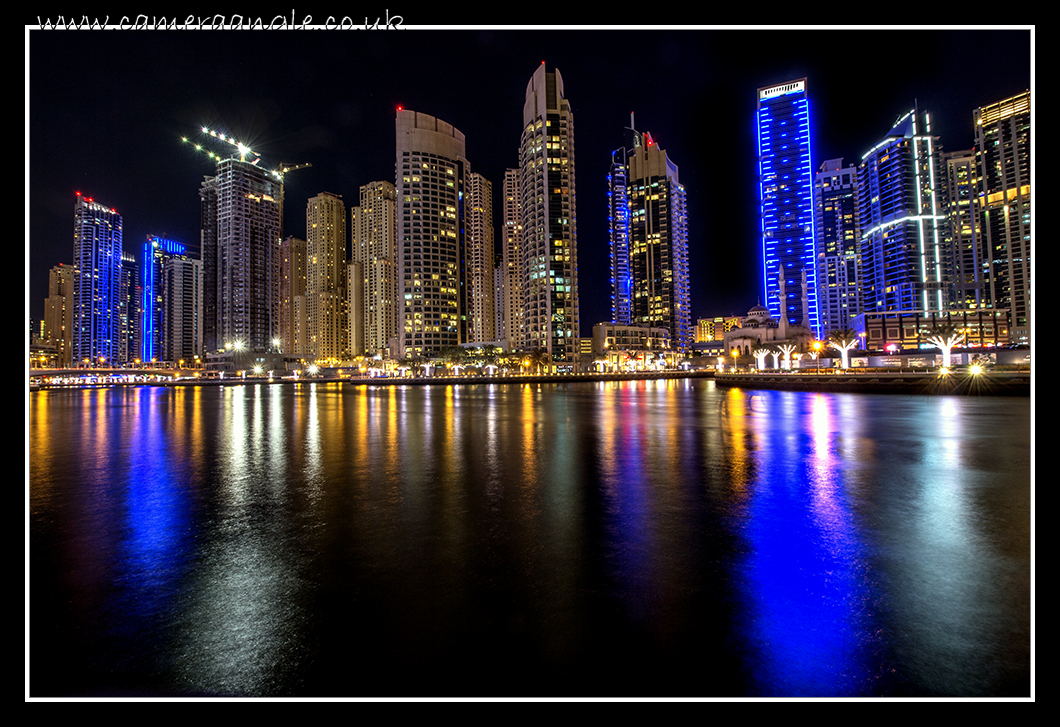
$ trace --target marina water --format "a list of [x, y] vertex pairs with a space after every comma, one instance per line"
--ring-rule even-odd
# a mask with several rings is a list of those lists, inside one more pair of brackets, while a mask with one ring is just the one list
[[43, 390], [29, 393], [28, 607], [30, 697], [1028, 697], [1031, 692], [1031, 402], [1030, 398], [833, 394], [716, 388], [710, 379], [556, 384], [365, 387], [339, 383]]

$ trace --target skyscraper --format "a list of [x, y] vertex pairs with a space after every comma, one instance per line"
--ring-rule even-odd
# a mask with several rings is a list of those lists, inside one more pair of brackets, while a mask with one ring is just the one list
[[280, 248], [281, 261], [280, 324], [281, 344], [283, 353], [296, 357], [308, 356], [307, 336], [306, 289], [306, 241], [289, 235], [282, 242]]
[[141, 269], [140, 342], [138, 356], [143, 362], [166, 361], [163, 349], [165, 317], [169, 312], [165, 306], [166, 298], [164, 270], [167, 259], [175, 257], [188, 259], [185, 244], [155, 236], [148, 236], [143, 245], [143, 255]]
[[946, 188], [947, 247], [951, 252], [950, 289], [948, 293], [950, 307], [960, 309], [978, 309], [986, 306], [986, 291], [983, 278], [987, 271], [981, 260], [983, 252], [981, 248], [976, 200], [978, 193], [978, 166], [974, 150], [963, 150], [952, 152], [944, 152], [941, 156]]
[[613, 151], [608, 178], [608, 212], [612, 298], [612, 322], [628, 326], [631, 321], [631, 306], [632, 284], [629, 255], [629, 179], [628, 158], [640, 144], [641, 138], [630, 126], [633, 137], [632, 142]]
[[[667, 328], [672, 347], [677, 350], [690, 350], [694, 334], [691, 321], [688, 252], [688, 229], [686, 192], [678, 177], [678, 168], [654, 141], [650, 134], [639, 134], [641, 141], [631, 150], [626, 173], [627, 195], [626, 234], [628, 240], [625, 258], [629, 267], [630, 321], [635, 325]], [[623, 221], [620, 209], [614, 225], [621, 225]]]
[[437, 355], [444, 347], [457, 346], [465, 340], [462, 325], [461, 293], [464, 246], [464, 224], [465, 184], [468, 172], [464, 135], [451, 125], [430, 115], [407, 110], [398, 110], [396, 120], [396, 183], [400, 297], [400, 307], [397, 357]]
[[858, 169], [858, 213], [861, 230], [860, 248], [862, 305], [865, 313], [908, 311], [940, 311], [948, 307], [947, 294], [949, 266], [945, 241], [945, 211], [939, 165], [939, 143], [932, 135], [928, 113], [915, 108], [898, 119], [884, 138], [864, 155]]
[[306, 228], [306, 290], [309, 355], [315, 359], [337, 361], [344, 359], [347, 353], [346, 332], [347, 246], [346, 242], [347, 220], [345, 205], [340, 195], [324, 192], [308, 200]]
[[396, 189], [393, 183], [379, 180], [360, 187], [360, 205], [351, 209], [352, 253], [350, 291], [350, 330], [352, 354], [388, 356], [398, 332], [398, 273], [396, 239]]
[[56, 362], [63, 367], [71, 364], [71, 339], [73, 327], [73, 283], [75, 267], [61, 264], [52, 268], [49, 274], [49, 294], [45, 303], [44, 328], [44, 337], [54, 346], [57, 353]]
[[1015, 96], [975, 110], [975, 148], [979, 169], [979, 185], [978, 204], [983, 252], [982, 261], [987, 270], [986, 281], [988, 302], [991, 307], [1010, 310], [1011, 341], [1030, 343], [1031, 299], [1031, 166], [1030, 145], [1031, 101], [1029, 90]]
[[283, 189], [282, 177], [254, 163], [233, 157], [217, 160], [215, 176], [205, 178], [200, 191], [202, 206], [202, 258], [204, 266], [204, 284], [205, 346], [208, 353], [230, 346], [237, 346], [249, 351], [268, 351], [279, 334], [279, 248], [282, 237], [282, 211]]
[[572, 111], [564, 93], [563, 78], [558, 70], [548, 71], [543, 62], [527, 83], [523, 111], [523, 128], [520, 145], [520, 183], [522, 199], [523, 278], [525, 346], [544, 350], [555, 362], [573, 362], [579, 354], [580, 331], [578, 294], [574, 128]]
[[203, 360], [203, 262], [186, 255], [175, 255], [167, 258], [163, 263], [162, 276], [163, 300], [162, 344], [161, 359], [177, 365], [190, 366], [197, 360]]
[[122, 239], [122, 217], [116, 211], [78, 193], [75, 200], [74, 221], [73, 263], [75, 268], [73, 283], [73, 330], [71, 342], [71, 356], [74, 364], [109, 365], [120, 363], [121, 311]]
[[485, 343], [497, 340], [496, 317], [494, 307], [494, 251], [493, 196], [491, 183], [480, 174], [472, 172], [467, 176], [466, 195], [466, 222], [463, 289], [465, 302], [463, 308], [466, 312], [466, 338], [465, 343]]
[[[813, 193], [810, 111], [806, 78], [758, 89], [757, 120], [760, 208], [765, 303], [774, 318], [785, 317], [789, 324], [805, 325], [821, 336], [817, 293], [816, 253], [814, 244]], [[779, 299], [783, 289], [785, 300]], [[803, 275], [807, 280], [803, 289]]]
[[520, 350], [525, 347], [524, 334], [524, 313], [522, 239], [522, 200], [520, 186], [520, 173], [518, 169], [507, 169], [504, 175], [502, 221], [503, 238], [501, 251], [502, 283], [504, 306], [502, 338], [507, 341], [510, 350]]
[[818, 297], [820, 309], [820, 335], [827, 335], [830, 331], [850, 328], [852, 318], [861, 312], [858, 282], [858, 263], [857, 254], [859, 234], [857, 215], [857, 168], [852, 166], [844, 166], [842, 158], [824, 161], [816, 175], [814, 189], [818, 284]]
[[140, 279], [140, 267], [134, 254], [122, 251], [122, 270], [119, 296], [120, 300], [120, 333], [118, 348], [116, 352], [117, 360], [125, 363], [134, 362], [139, 358], [140, 344], [140, 324], [142, 313], [142, 295]]

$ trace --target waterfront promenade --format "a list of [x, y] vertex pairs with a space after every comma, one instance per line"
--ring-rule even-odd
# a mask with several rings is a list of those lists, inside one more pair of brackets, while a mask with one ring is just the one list
[[798, 372], [764, 371], [741, 373], [716, 373], [714, 378], [718, 387], [730, 387], [809, 391], [947, 395], [1009, 396], [1029, 396], [1031, 392], [1031, 373], [1029, 368], [1010, 370], [992, 370], [976, 373], [963, 369], [944, 374], [936, 370], [891, 370], [850, 368], [844, 370], [821, 372], [810, 371]]
[[[996, 369], [973, 374], [965, 369], [942, 375], [938, 370], [906, 369], [899, 370], [854, 368], [842, 370], [719, 372], [698, 369], [615, 373], [582, 373], [475, 376], [365, 377], [311, 377], [289, 378], [254, 376], [213, 379], [188, 378], [165, 380], [87, 384], [65, 384], [62, 388], [94, 386], [141, 385], [174, 387], [251, 385], [258, 384], [283, 385], [302, 385], [322, 383], [339, 383], [349, 386], [429, 386], [542, 383], [562, 384], [584, 382], [689, 379], [713, 379], [719, 387], [752, 388], [809, 391], [949, 395], [1029, 396], [1031, 392], [1031, 373], [1028, 366], [1015, 369]], [[60, 388], [55, 385], [41, 384], [30, 388]]]

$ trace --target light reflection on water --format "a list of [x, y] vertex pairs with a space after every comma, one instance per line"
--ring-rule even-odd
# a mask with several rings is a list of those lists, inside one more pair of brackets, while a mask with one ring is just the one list
[[171, 694], [354, 696], [495, 695], [724, 696], [1029, 695], [1030, 406], [1022, 399], [838, 395], [716, 389], [711, 382], [682, 380], [549, 386], [357, 387], [336, 384], [41, 391], [30, 396], [30, 695]]

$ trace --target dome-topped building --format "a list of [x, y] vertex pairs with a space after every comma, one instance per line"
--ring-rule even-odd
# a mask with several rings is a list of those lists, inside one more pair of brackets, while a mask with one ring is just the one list
[[[811, 328], [804, 322], [799, 325], [790, 325], [784, 317], [776, 319], [771, 316], [768, 309], [759, 303], [752, 307], [742, 319], [740, 327], [726, 332], [724, 336], [725, 353], [730, 356], [734, 349], [738, 349], [741, 355], [753, 355], [755, 350], [763, 348], [774, 348], [784, 344], [794, 344], [798, 352], [808, 351], [815, 337]], [[784, 290], [782, 285], [780, 294], [784, 295]]]

